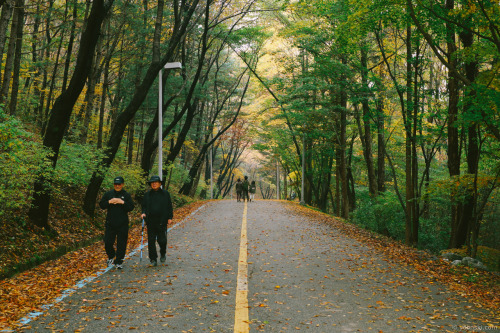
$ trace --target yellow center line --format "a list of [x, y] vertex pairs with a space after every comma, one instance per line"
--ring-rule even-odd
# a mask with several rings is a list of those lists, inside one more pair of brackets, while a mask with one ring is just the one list
[[248, 298], [248, 283], [247, 274], [248, 270], [247, 255], [247, 202], [245, 202], [244, 207], [241, 231], [240, 244], [240, 248], [238, 268], [235, 315], [234, 332], [241, 333], [249, 332]]

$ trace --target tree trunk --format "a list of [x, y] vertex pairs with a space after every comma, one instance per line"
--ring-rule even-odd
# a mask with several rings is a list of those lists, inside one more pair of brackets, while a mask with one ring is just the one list
[[[74, 72], [67, 90], [63, 91], [54, 104], [48, 124], [47, 130], [44, 136], [43, 145], [54, 153], [50, 157], [53, 169], [55, 168], [61, 143], [70, 119], [73, 108], [85, 84], [87, 78], [91, 69], [96, 44], [100, 34], [101, 25], [104, 19], [112, 5], [112, 1], [105, 5], [104, 0], [94, 0], [92, 4], [92, 9], [88, 19], [88, 24], [82, 35]], [[30, 223], [50, 230], [48, 222], [48, 215], [51, 196], [50, 192], [51, 180], [45, 178], [43, 174], [40, 174], [35, 183], [35, 189], [31, 207], [29, 213]]]
[[133, 163], [133, 156], [134, 142], [135, 122], [133, 121], [131, 121], [129, 125], [129, 129], [127, 139], [128, 137], [128, 148], [127, 160], [127, 164], [130, 165]]
[[365, 47], [361, 47], [361, 64], [362, 92], [363, 96], [361, 101], [363, 118], [364, 131], [362, 131], [360, 126], [360, 136], [363, 147], [363, 154], [367, 168], [369, 191], [370, 195], [374, 197], [377, 196], [377, 182], [375, 174], [375, 170], [373, 161], [372, 144], [373, 146], [372, 138], [370, 120], [371, 119], [370, 110], [368, 102], [369, 91], [367, 75], [368, 73], [368, 67], [367, 52]]
[[[471, 224], [474, 217], [474, 210], [476, 203], [476, 187], [468, 192], [465, 198], [459, 218], [455, 234], [452, 238], [452, 247], [457, 248], [465, 245], [469, 234]], [[477, 177], [480, 151], [479, 150], [479, 140], [478, 136], [479, 130], [479, 125], [470, 119], [467, 131], [468, 142], [466, 159], [468, 168], [467, 173], [473, 177]], [[478, 112], [474, 110], [476, 93], [473, 85], [465, 87], [465, 96], [464, 111], [466, 115], [472, 116]], [[465, 64], [465, 71], [467, 79], [472, 83], [476, 80], [478, 73], [478, 64], [476, 60], [468, 60]], [[472, 32], [464, 31], [459, 35], [465, 49], [472, 49], [474, 40], [474, 36]], [[470, 16], [466, 21], [471, 21]]]
[[[461, 160], [459, 145], [459, 131], [457, 122], [458, 116], [459, 92], [458, 81], [453, 73], [449, 72], [448, 77], [448, 148], [447, 152], [448, 158], [448, 168], [451, 181], [460, 176], [460, 158]], [[455, 248], [458, 225], [461, 218], [460, 216], [462, 208], [462, 204], [457, 201], [457, 193], [452, 190], [451, 197], [451, 234], [449, 244], [449, 248]], [[451, 66], [457, 67], [456, 55], [457, 47], [455, 40], [455, 30], [452, 24], [446, 23], [447, 39], [447, 59]], [[446, 0], [446, 10], [451, 12], [454, 8], [454, 0]]]
[[[14, 0], [7, 0], [4, 4], [1, 9], [0, 22], [0, 54], [4, 55], [4, 50], [5, 44], [7, 37], [7, 33], [8, 27], [13, 10], [14, 5], [13, 7]], [[2, 62], [0, 62], [0, 72], [2, 72], [1, 70]], [[1, 81], [0, 82], [0, 87], [1, 85]], [[0, 79], [1, 80], [1, 76]]]
[[336, 172], [335, 181], [336, 181], [335, 186], [334, 206], [335, 208], [335, 215], [340, 217], [341, 215], [341, 199], [340, 201], [341, 196], [341, 192], [340, 187], [341, 189], [340, 175], [340, 171], [339, 164], [340, 166], [339, 158], [339, 154], [337, 154], [336, 159], [336, 163], [335, 174]]
[[[342, 202], [341, 207], [341, 217], [345, 219], [349, 218], [350, 203], [349, 202], [349, 192], [348, 188], [349, 184], [347, 172], [346, 150], [347, 140], [347, 94], [344, 87], [341, 87], [340, 96], [340, 115], [339, 148], [338, 152], [339, 154], [339, 171], [341, 186], [341, 198]], [[343, 58], [341, 63], [345, 64], [346, 60]], [[341, 82], [345, 82], [342, 79]]]
[[10, 101], [9, 108], [9, 113], [14, 116], [16, 113], [17, 100], [19, 88], [20, 74], [21, 58], [21, 54], [23, 42], [24, 13], [24, 0], [16, 0], [16, 6], [14, 15], [17, 15], [18, 22], [15, 34], [16, 38], [15, 49], [14, 64], [12, 80], [12, 88]]
[[[4, 104], [7, 98], [10, 86], [12, 76], [12, 72], [14, 64], [16, 43], [16, 38], [15, 38], [18, 27], [18, 25], [23, 22], [19, 22], [19, 15], [15, 14], [18, 12], [15, 8], [11, 25], [11, 32], [7, 52], [5, 63], [5, 67], [3, 73], [3, 78], [1, 87], [0, 92], [0, 104]], [[16, 0], [16, 4], [19, 2]]]
[[351, 212], [355, 210], [356, 206], [356, 201], [355, 182], [354, 177], [352, 171], [352, 155], [354, 150], [353, 145], [354, 147], [354, 142], [357, 136], [353, 134], [351, 141], [349, 145], [349, 149], [347, 163], [347, 170], [348, 188], [349, 204], [349, 208]]
[[414, 242], [415, 235], [413, 234], [414, 230], [415, 217], [414, 215], [416, 203], [414, 193], [413, 156], [412, 120], [413, 120], [412, 114], [414, 110], [413, 91], [413, 68], [413, 59], [412, 36], [411, 26], [408, 24], [406, 31], [406, 43], [407, 47], [406, 52], [407, 58], [406, 65], [407, 69], [406, 78], [406, 104], [405, 111], [403, 111], [404, 116], [405, 138], [405, 150], [406, 154], [405, 163], [405, 202], [406, 206], [405, 219], [405, 243], [408, 245], [415, 245]]
[[110, 58], [108, 58], [104, 67], [102, 91], [100, 99], [99, 114], [98, 130], [97, 137], [97, 143], [96, 145], [98, 149], [101, 149], [103, 145], [103, 139], [104, 135], [103, 131], [104, 123], [106, 100], [107, 92], [109, 84], [109, 74]]
[[73, 48], [75, 37], [76, 26], [77, 16], [78, 0], [74, 0], [73, 4], [73, 8], [72, 21], [70, 33], [69, 40], [67, 48], [67, 54], [65, 62], [63, 78], [62, 90], [65, 90], [67, 85], [67, 80], [69, 73], [69, 68], [71, 63], [71, 59]]
[[383, 107], [384, 109], [384, 100], [382, 96], [379, 96], [377, 103], [377, 189], [379, 193], [385, 192], [385, 130], [385, 117]]

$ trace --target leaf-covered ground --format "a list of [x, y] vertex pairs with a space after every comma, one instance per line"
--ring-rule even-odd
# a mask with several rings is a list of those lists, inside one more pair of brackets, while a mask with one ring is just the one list
[[[105, 255], [102, 242], [98, 241], [94, 244], [67, 254], [56, 260], [46, 262], [34, 268], [10, 278], [0, 281], [0, 329], [16, 326], [16, 321], [33, 311], [39, 310], [43, 304], [51, 304], [65, 289], [73, 287], [75, 283], [91, 275], [105, 267]], [[376, 235], [316, 211], [291, 203], [292, 208], [301, 214], [334, 226], [345, 234], [382, 251], [394, 261], [406, 266], [412, 266], [435, 281], [445, 283], [449, 288], [466, 297], [478, 308], [482, 308], [494, 314], [493, 318], [498, 320], [500, 293], [499, 278], [497, 274], [465, 268], [452, 267], [446, 262], [427, 253], [407, 247], [402, 244], [381, 236]], [[182, 220], [204, 203], [197, 202], [176, 210], [174, 223]], [[141, 240], [141, 229], [139, 224], [131, 228], [128, 250], [136, 249]]]
[[[106, 257], [102, 241], [97, 241], [90, 245], [75, 251], [70, 252], [55, 260], [47, 261], [33, 268], [11, 277], [0, 280], [0, 330], [13, 326], [20, 319], [29, 313], [40, 310], [41, 306], [52, 303], [54, 299], [60, 296], [64, 290], [74, 286], [76, 282], [93, 275], [105, 266]], [[74, 234], [65, 230], [61, 236], [61, 227], [59, 231], [59, 237], [53, 239], [47, 235], [45, 240], [47, 244], [42, 250], [55, 249], [65, 243], [62, 237], [74, 237], [68, 240], [76, 243], [84, 241], [85, 237], [89, 238], [102, 236], [103, 232], [99, 227], [93, 227], [88, 226], [90, 230], [74, 227]], [[20, 250], [19, 255], [9, 259], [10, 266], [16, 260], [24, 259], [27, 254], [36, 253], [36, 248], [30, 244], [15, 243], [14, 238], [21, 239], [20, 235], [13, 235], [9, 242], [3, 243], [2, 247], [13, 246], [24, 248], [24, 252]], [[141, 224], [136, 224], [130, 228], [127, 251], [132, 251], [140, 245], [141, 239]], [[195, 202], [175, 210], [174, 224], [181, 221], [205, 202]], [[41, 244], [40, 235], [33, 233], [33, 244]], [[4, 262], [4, 253], [2, 249], [2, 264], [5, 268], [8, 263]], [[66, 223], [73, 225], [79, 225], [74, 221]], [[138, 218], [131, 215], [131, 220], [138, 220]]]
[[500, 320], [500, 275], [496, 272], [489, 272], [462, 266], [451, 266], [450, 263], [429, 253], [412, 248], [386, 237], [372, 233], [348, 223], [341, 222], [341, 220], [299, 205], [293, 205], [294, 209], [302, 214], [311, 216], [311, 218], [320, 219], [329, 224], [333, 224], [336, 229], [342, 230], [343, 233], [364, 243], [374, 247], [383, 252], [395, 261], [405, 266], [412, 266], [421, 273], [427, 275], [431, 280], [438, 281], [447, 285], [450, 289], [467, 298], [478, 307], [487, 309], [496, 315], [496, 319]]

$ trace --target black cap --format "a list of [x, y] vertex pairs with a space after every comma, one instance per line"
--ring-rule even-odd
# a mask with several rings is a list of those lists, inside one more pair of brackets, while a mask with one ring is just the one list
[[161, 183], [161, 178], [158, 176], [152, 176], [148, 182], [148, 183], [159, 182]]
[[120, 176], [116, 177], [114, 179], [114, 184], [123, 184], [124, 182], [124, 178]]

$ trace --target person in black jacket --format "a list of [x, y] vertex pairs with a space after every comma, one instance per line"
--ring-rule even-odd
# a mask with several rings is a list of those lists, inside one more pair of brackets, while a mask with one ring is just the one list
[[148, 183], [150, 184], [151, 188], [144, 196], [142, 204], [142, 217], [145, 221], [147, 226], [148, 242], [148, 249], [150, 262], [153, 266], [157, 266], [157, 259], [156, 242], [158, 242], [160, 249], [160, 262], [166, 262], [167, 232], [167, 225], [173, 220], [173, 208], [170, 195], [168, 191], [161, 188], [161, 180], [159, 176], [152, 176]]
[[[108, 266], [112, 266], [114, 264], [116, 268], [121, 269], [123, 268], [123, 260], [126, 252], [126, 248], [128, 239], [129, 223], [128, 213], [134, 209], [134, 203], [129, 193], [123, 190], [124, 185], [124, 181], [123, 177], [119, 176], [114, 179], [114, 189], [105, 193], [99, 203], [99, 204], [102, 209], [107, 209], [104, 238], [105, 248], [108, 258], [107, 262]], [[115, 239], [117, 244], [116, 251], [114, 247]]]
[[248, 176], [244, 176], [244, 179], [242, 185], [242, 196], [244, 203], [246, 199], [247, 203], [249, 200], [249, 185]]

